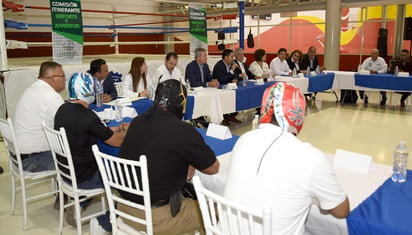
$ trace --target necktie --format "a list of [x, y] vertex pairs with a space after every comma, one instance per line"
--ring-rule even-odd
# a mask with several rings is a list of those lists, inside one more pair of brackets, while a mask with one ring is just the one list
[[199, 66], [200, 70], [201, 78], [202, 83], [204, 83], [204, 79], [203, 66], [201, 65]]

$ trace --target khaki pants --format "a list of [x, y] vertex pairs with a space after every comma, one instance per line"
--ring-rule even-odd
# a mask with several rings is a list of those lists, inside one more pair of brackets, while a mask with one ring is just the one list
[[[199, 206], [197, 201], [189, 198], [183, 198], [181, 208], [179, 213], [174, 217], [171, 216], [170, 204], [158, 208], [152, 209], [153, 230], [155, 235], [168, 235], [179, 234], [203, 230], [203, 223]], [[136, 209], [126, 205], [118, 203], [118, 209], [133, 216], [140, 218], [144, 218], [144, 211]], [[146, 231], [145, 226], [131, 221], [124, 218], [122, 218], [125, 223], [139, 231]]]

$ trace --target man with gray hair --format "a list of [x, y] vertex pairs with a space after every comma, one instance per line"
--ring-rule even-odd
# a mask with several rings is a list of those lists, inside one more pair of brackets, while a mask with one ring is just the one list
[[255, 77], [250, 71], [248, 66], [244, 61], [245, 56], [244, 55], [244, 50], [241, 48], [237, 48], [234, 50], [235, 62], [237, 65], [238, 63], [238, 67], [233, 71], [237, 74], [238, 74], [240, 80], [246, 79], [245, 78], [254, 80], [255, 78]]
[[[206, 49], [200, 47], [195, 49], [195, 59], [187, 65], [185, 72], [185, 80], [189, 81], [191, 87], [218, 87], [219, 83], [217, 80], [212, 78], [211, 72], [207, 63], [207, 53]], [[196, 119], [194, 119], [194, 123], [199, 126], [208, 128], [208, 123], [203, 116]]]
[[207, 63], [207, 53], [206, 49], [200, 47], [195, 49], [195, 59], [187, 65], [185, 73], [185, 80], [191, 81], [190, 82], [191, 87], [201, 87], [199, 86], [208, 87], [206, 86], [214, 87], [218, 87], [219, 83], [216, 79], [212, 79], [211, 73], [209, 67]]
[[[388, 68], [387, 64], [383, 58], [379, 56], [379, 50], [375, 48], [371, 52], [371, 56], [364, 60], [364, 61], [361, 66], [362, 71], [363, 70], [368, 70], [370, 74], [386, 73]], [[386, 95], [386, 91], [380, 91], [381, 95], [382, 95], [382, 99], [380, 103], [380, 106], [385, 106], [387, 98]], [[364, 102], [367, 103], [367, 97], [366, 95], [364, 96], [364, 91], [362, 90], [363, 91], [359, 91], [360, 95], [361, 98], [365, 97], [364, 98]]]

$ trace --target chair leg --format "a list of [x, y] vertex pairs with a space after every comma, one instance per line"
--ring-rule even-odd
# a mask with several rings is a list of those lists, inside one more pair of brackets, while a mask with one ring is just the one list
[[59, 191], [59, 202], [60, 206], [59, 211], [59, 233], [60, 235], [62, 234], [64, 219], [64, 210], [65, 212], [64, 203], [64, 194], [60, 188]]
[[15, 178], [12, 172], [11, 174], [11, 200], [12, 198], [11, 207], [11, 215], [14, 215], [15, 211], [15, 207], [16, 188], [16, 186]]
[[20, 179], [21, 195], [22, 199], [23, 217], [23, 230], [27, 230], [28, 225], [27, 218], [27, 211], [26, 188], [25, 182], [22, 176]]
[[81, 214], [81, 209], [80, 205], [79, 198], [76, 194], [74, 198], [75, 202], [75, 215], [77, 230], [77, 234], [80, 235], [82, 234], [81, 229], [82, 231]]

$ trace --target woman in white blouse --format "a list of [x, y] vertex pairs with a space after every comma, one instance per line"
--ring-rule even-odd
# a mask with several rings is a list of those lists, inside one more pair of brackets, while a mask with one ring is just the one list
[[266, 54], [265, 50], [261, 49], [259, 49], [255, 51], [254, 55], [255, 61], [251, 63], [249, 69], [256, 79], [266, 79], [269, 77], [270, 71], [268, 64], [264, 61], [266, 61]]
[[139, 97], [149, 97], [147, 77], [147, 64], [145, 63], [145, 59], [142, 57], [134, 57], [131, 63], [131, 67], [129, 73], [124, 77], [123, 82], [123, 93], [125, 96], [129, 96], [137, 93]]

